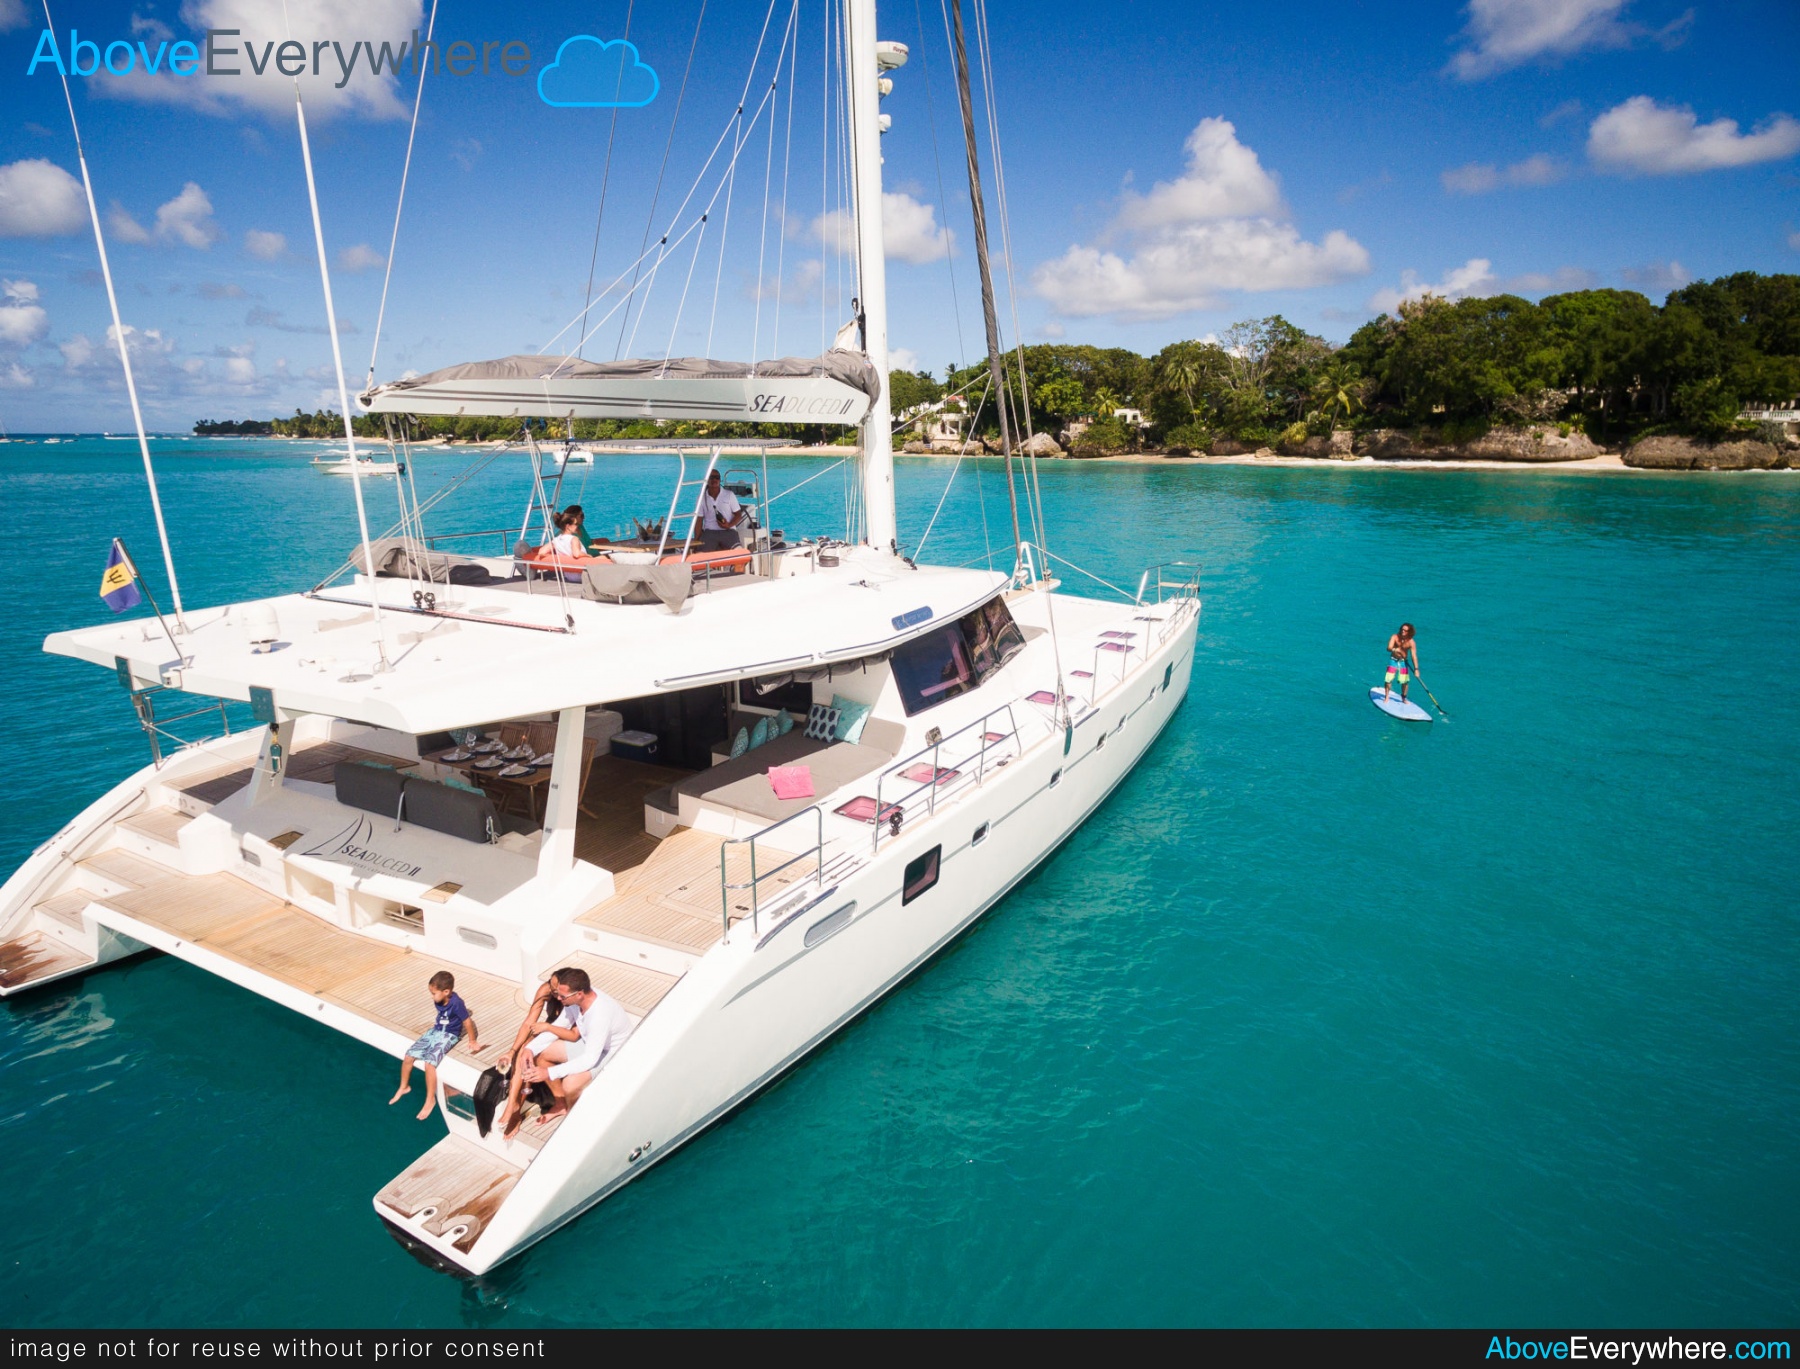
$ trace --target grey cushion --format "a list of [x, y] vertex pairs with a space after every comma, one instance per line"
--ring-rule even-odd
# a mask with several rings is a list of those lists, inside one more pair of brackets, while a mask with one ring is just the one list
[[405, 779], [394, 768], [353, 761], [338, 761], [334, 768], [334, 785], [337, 801], [341, 804], [393, 818], [397, 817]]
[[530, 824], [498, 814], [488, 796], [417, 777], [406, 779], [405, 821], [473, 842], [489, 843], [505, 832], [534, 830]]
[[583, 566], [581, 593], [583, 598], [620, 603], [640, 604], [661, 602], [672, 612], [679, 612], [691, 589], [693, 576], [691, 567], [685, 564], [667, 565], [624, 565], [604, 563]]
[[[679, 805], [681, 797], [712, 803], [775, 821], [802, 810], [840, 788], [892, 761], [893, 752], [879, 745], [820, 742], [797, 729], [737, 758], [677, 782], [673, 796]], [[804, 763], [812, 770], [815, 794], [813, 798], [777, 800], [765, 772], [772, 766]]]

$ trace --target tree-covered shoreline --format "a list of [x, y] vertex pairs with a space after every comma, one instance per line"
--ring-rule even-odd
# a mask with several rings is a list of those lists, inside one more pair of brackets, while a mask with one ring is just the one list
[[[1422, 430], [1445, 442], [1468, 442], [1494, 430], [1546, 425], [1614, 446], [1664, 434], [1717, 442], [1752, 431], [1737, 418], [1747, 403], [1790, 403], [1800, 396], [1800, 276], [1745, 272], [1681, 287], [1658, 306], [1638, 292], [1600, 288], [1549, 296], [1535, 303], [1513, 294], [1450, 301], [1428, 295], [1364, 324], [1340, 347], [1275, 316], [1236, 323], [1217, 339], [1175, 341], [1149, 357], [1124, 349], [1059, 343], [1024, 346], [1026, 384], [1019, 384], [1019, 348], [1006, 355], [1003, 376], [1013, 412], [1029, 431], [1069, 436], [1077, 451], [1099, 454], [1148, 448], [1206, 450], [1218, 443], [1296, 448], [1309, 437], [1392, 428]], [[532, 420], [533, 433], [542, 441], [784, 436], [807, 445], [851, 441], [836, 427], [610, 420]], [[942, 381], [924, 371], [890, 373], [890, 394], [895, 416], [929, 414], [949, 404], [972, 436], [997, 437], [999, 420], [985, 364], [946, 367]], [[196, 434], [331, 438], [343, 435], [341, 416], [297, 411], [289, 418], [196, 423]], [[412, 416], [404, 420], [409, 440], [489, 441], [519, 437], [522, 421], [512, 418]], [[390, 419], [366, 414], [353, 420], [359, 437], [386, 439]], [[1119, 410], [1141, 412], [1141, 423], [1116, 415]]]

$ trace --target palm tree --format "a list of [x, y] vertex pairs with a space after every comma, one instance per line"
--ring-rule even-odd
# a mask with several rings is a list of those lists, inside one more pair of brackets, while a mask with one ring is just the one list
[[1201, 343], [1189, 341], [1175, 344], [1166, 350], [1161, 362], [1158, 380], [1162, 385], [1179, 393], [1188, 407], [1191, 418], [1196, 412], [1194, 393], [1204, 378], [1206, 371]]
[[1312, 392], [1321, 412], [1335, 430], [1340, 417], [1347, 420], [1360, 404], [1367, 385], [1354, 364], [1334, 360], [1322, 367], [1313, 384]]

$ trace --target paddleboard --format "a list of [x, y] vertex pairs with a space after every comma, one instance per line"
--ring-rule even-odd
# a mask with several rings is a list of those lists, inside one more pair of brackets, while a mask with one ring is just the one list
[[1432, 714], [1413, 701], [1403, 701], [1396, 691], [1384, 702], [1382, 696], [1384, 690], [1380, 687], [1372, 687], [1369, 692], [1371, 701], [1378, 709], [1392, 717], [1402, 720], [1431, 722], [1434, 718]]

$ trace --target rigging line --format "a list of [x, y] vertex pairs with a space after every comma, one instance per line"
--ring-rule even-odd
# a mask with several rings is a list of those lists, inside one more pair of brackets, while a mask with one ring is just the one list
[[[691, 70], [699, 39], [708, 0], [702, 0], [688, 57], [671, 120], [669, 132], [647, 219], [643, 242], [647, 243], [651, 232], [670, 155], [678, 127], [680, 115]], [[625, 335], [625, 325], [631, 316], [628, 309], [626, 318], [621, 320], [620, 338], [615, 347], [615, 361], [619, 358]], [[637, 278], [634, 270], [633, 287], [635, 292]]]
[[[91, 180], [66, 74], [58, 67], [76, 146], [83, 184], [93, 226], [116, 339], [165, 564], [172, 595], [177, 630], [186, 634], [182, 600], [156, 481], [129, 354], [127, 334], [122, 323]], [[55, 32], [47, 0], [43, 0], [47, 30]]]
[[[970, 198], [980, 278], [990, 377], [996, 391], [1004, 393], [1003, 355], [1001, 351], [988, 250], [986, 217], [981, 181], [960, 0], [949, 0], [949, 12], [952, 20], [960, 112], [963, 127]], [[1006, 467], [1015, 559], [1023, 539], [1019, 523], [1017, 494], [1012, 465], [1012, 442], [1006, 406], [997, 403]]]
[[[821, 213], [819, 221], [822, 230], [829, 223], [828, 204], [830, 181], [830, 71], [833, 0], [823, 0], [825, 21], [821, 57]], [[826, 351], [826, 336], [828, 309], [825, 285], [827, 273], [827, 236], [821, 230], [818, 287], [820, 311], [819, 355]]]
[[[999, 197], [1003, 250], [1006, 254], [1009, 301], [1019, 350], [1021, 390], [1025, 394], [1026, 379], [1017, 313], [1017, 293], [1013, 273], [1008, 207], [999, 139], [997, 111], [994, 98], [991, 53], [986, 17], [986, 0], [973, 0], [978, 28], [978, 48], [983, 67], [984, 102], [987, 110], [991, 146], [995, 160], [996, 191]], [[1062, 714], [1067, 746], [1072, 724], [1064, 682], [1053, 595], [1045, 592], [1046, 616], [1057, 679], [1056, 689], [1057, 709]], [[1038, 484], [1036, 458], [1031, 458], [1025, 470], [1035, 498], [1039, 549], [1047, 555], [1041, 488]], [[991, 310], [991, 302], [984, 299], [984, 304]]]
[[813, 480], [817, 479], [849, 461], [850, 457], [842, 458], [794, 485], [766, 499], [764, 504], [765, 510], [783, 497], [796, 491]]
[[[364, 390], [373, 386], [377, 355], [382, 332], [395, 252], [419, 118], [428, 64], [421, 62], [414, 107], [397, 199], [395, 216], [385, 268], [377, 320], [371, 346], [371, 356]], [[431, 43], [437, 9], [437, 0], [432, 0], [425, 41]]]
[[1135, 597], [1131, 592], [1076, 564], [1040, 546], [1039, 549], [1046, 558], [1057, 561], [1082, 574], [1120, 595], [1128, 601], [1135, 601]]
[[725, 208], [719, 243], [718, 259], [715, 274], [715, 284], [704, 356], [711, 358], [717, 310], [722, 284], [722, 273], [729, 236], [729, 228], [738, 153], [742, 143], [742, 106], [734, 115], [739, 125], [739, 132], [728, 171], [728, 179]]
[[[799, 35], [796, 27], [795, 38], [789, 53], [788, 103], [784, 147], [784, 174], [780, 213], [782, 227], [778, 239], [778, 260], [776, 276], [776, 301], [774, 325], [771, 348], [771, 357], [780, 357], [779, 336], [781, 311], [785, 286], [784, 281], [785, 243], [787, 235], [787, 214], [790, 177], [794, 105]], [[797, 24], [799, 0], [793, 0], [793, 17], [789, 22]]]
[[[697, 219], [670, 244], [666, 233], [658, 242], [657, 247], [653, 250], [659, 253], [659, 259], [657, 265], [652, 268], [652, 276], [660, 266], [662, 257], [670, 247], [677, 247], [699, 227], [701, 220]], [[611, 309], [582, 336], [583, 341], [591, 337], [616, 313], [628, 303], [634, 296], [628, 292], [621, 296]], [[719, 196], [724, 190], [728, 179], [722, 175], [719, 185], [714, 189], [712, 197], [707, 202], [703, 210], [703, 218], [710, 213], [711, 209], [717, 202]], [[766, 93], [764, 99], [760, 104], [751, 119], [751, 128], [754, 128], [761, 115], [762, 111], [768, 107], [768, 97]], [[566, 356], [559, 365], [543, 378], [546, 382], [560, 373], [563, 365], [574, 358]], [[672, 233], [676, 222], [678, 222], [680, 210], [678, 209], [676, 216], [671, 222], [668, 232]], [[687, 201], [685, 199], [683, 204], [680, 208], [685, 209]], [[692, 199], [692, 191], [687, 199]], [[647, 252], [643, 256], [647, 257], [651, 254]], [[699, 188], [697, 181], [695, 191]], [[602, 292], [603, 299], [606, 292]]]
[[[765, 263], [769, 197], [772, 189], [772, 157], [775, 126], [778, 116], [772, 115], [768, 132], [765, 160], [765, 186], [763, 207], [761, 214], [756, 296], [753, 317], [753, 339], [750, 357], [753, 375], [760, 355], [760, 319], [763, 291], [763, 272]], [[788, 41], [793, 35], [793, 26], [797, 11], [797, 6], [790, 10], [788, 23], [776, 60], [776, 73], [770, 84], [771, 94], [778, 90], [781, 61], [786, 55]]]
[[[366, 573], [370, 579], [370, 596], [379, 674], [391, 669], [386, 655], [379, 594], [374, 583], [375, 573], [353, 427], [334, 305], [305, 115], [298, 75], [294, 79], [297, 121], [321, 278], [328, 328], [341, 407]], [[283, 0], [284, 27], [291, 38], [291, 27], [286, 0]]]
[[664, 360], [664, 375], [672, 355], [681, 318], [691, 285], [693, 276], [703, 245], [707, 216], [703, 214], [700, 221], [702, 226], [700, 236], [697, 238], [681, 297], [677, 307]]
[[951, 474], [945, 485], [933, 514], [913, 553], [914, 560], [921, 556], [927, 541], [943, 508], [963, 461], [963, 454], [960, 443], [956, 461]]
[[[597, 255], [610, 179], [610, 166], [613, 156], [619, 112], [618, 97], [621, 92], [625, 65], [621, 59], [618, 79], [615, 85], [615, 102], [612, 109], [602, 183], [585, 293], [583, 315], [591, 306], [593, 281], [597, 264]], [[622, 41], [629, 41], [636, 0], [629, 0]]]
[[[940, 195], [939, 204], [944, 206], [946, 221], [948, 217], [948, 202], [935, 128], [935, 103], [929, 76], [929, 64], [920, 0], [915, 0], [915, 14], [920, 36], [920, 53], [927, 96], [928, 126]], [[952, 253], [946, 240], [945, 262], [949, 278], [956, 332], [958, 340], [958, 356], [966, 367], [966, 350], [960, 317], [960, 308]]]
[[[1032, 436], [1028, 378], [1017, 306], [1018, 295], [1014, 273], [1013, 252], [1010, 234], [1010, 211], [993, 78], [992, 49], [988, 28], [986, 0], [973, 0], [976, 15], [978, 59], [982, 70], [984, 96], [995, 175], [1003, 250], [1005, 259], [1009, 309], [1014, 328], [1016, 352], [1020, 371], [1020, 399], [1027, 439]], [[1036, 457], [1028, 454], [1025, 470], [1029, 483], [1039, 545], [1047, 550], [1046, 513], [1043, 504]]]
[[[496, 449], [471, 466], [429, 497], [419, 509], [420, 513], [433, 508], [492, 464], [502, 453]], [[354, 569], [357, 561], [353, 557], [340, 563], [327, 575], [318, 582], [309, 593], [318, 593], [345, 571]], [[382, 533], [382, 539], [391, 537], [401, 530], [401, 524], [395, 524]]]
[[[559, 338], [583, 319], [588, 312], [605, 297], [656, 249], [646, 246], [637, 259], [627, 264], [601, 291], [597, 298], [574, 316], [539, 348], [538, 354], [542, 355]], [[702, 182], [726, 137], [731, 132], [732, 124], [741, 112], [741, 107], [727, 121], [707, 158], [697, 173], [688, 194], [670, 219], [670, 231]]]
[[[657, 259], [643, 283], [646, 307], [639, 310], [636, 321], [632, 325], [630, 344], [634, 349], [637, 331], [647, 313], [647, 301], [661, 267], [669, 255], [672, 248], [677, 248], [698, 227], [703, 224], [724, 188], [724, 178], [721, 178], [720, 186], [716, 187], [699, 220], [692, 225], [671, 245], [666, 234], [659, 241]], [[774, 88], [765, 93], [752, 117], [751, 128], [755, 127], [765, 109], [769, 109]], [[633, 295], [629, 293], [622, 297], [621, 303], [631, 299]], [[586, 335], [590, 337], [597, 328]], [[621, 331], [625, 325], [622, 319]]]

